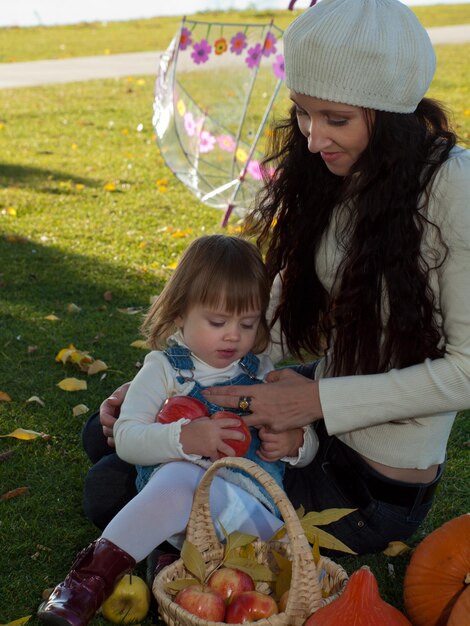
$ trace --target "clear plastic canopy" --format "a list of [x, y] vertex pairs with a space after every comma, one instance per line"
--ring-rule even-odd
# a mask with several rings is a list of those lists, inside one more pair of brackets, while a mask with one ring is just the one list
[[225, 211], [224, 226], [232, 211], [241, 214], [252, 205], [254, 198], [262, 183], [261, 163], [269, 130], [268, 121], [272, 113], [274, 103], [284, 78], [284, 61], [280, 39], [283, 32], [272, 24], [238, 24], [195, 21], [184, 18], [177, 34], [167, 50], [161, 57], [156, 86], [153, 122], [160, 151], [166, 163], [173, 172], [200, 200], [208, 205]]

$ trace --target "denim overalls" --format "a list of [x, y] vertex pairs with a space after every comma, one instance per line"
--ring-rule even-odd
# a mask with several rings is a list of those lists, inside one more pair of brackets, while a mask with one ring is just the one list
[[[177, 374], [176, 379], [180, 384], [192, 381], [193, 377], [194, 366], [189, 348], [177, 345], [166, 348], [164, 353]], [[245, 457], [255, 462], [270, 474], [282, 489], [285, 466], [283, 461], [267, 462], [259, 458], [256, 453], [261, 444], [256, 428], [250, 428], [252, 440], [250, 447]], [[241, 385], [259, 384], [263, 382], [255, 377], [259, 367], [259, 359], [251, 351], [239, 363], [243, 372], [232, 379], [212, 386]], [[272, 499], [258, 482], [241, 470], [229, 468], [224, 477], [242, 487], [249, 481], [249, 492], [260, 490], [262, 496], [261, 501], [268, 505], [275, 515], [281, 516]], [[228, 410], [242, 417], [245, 413], [237, 409], [224, 409], [206, 400], [202, 393], [204, 387], [194, 380], [194, 385], [187, 395], [196, 398], [204, 403], [207, 407], [210, 415], [221, 410]], [[143, 488], [158, 465], [146, 466], [136, 465], [137, 474], [136, 485], [139, 492]], [[204, 467], [208, 467], [210, 463], [207, 459], [194, 462]], [[189, 371], [189, 376], [183, 376], [182, 371]]]

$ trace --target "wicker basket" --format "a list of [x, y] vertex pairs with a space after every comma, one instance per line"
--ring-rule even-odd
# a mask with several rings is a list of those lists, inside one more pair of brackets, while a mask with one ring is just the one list
[[[223, 556], [224, 549], [216, 535], [209, 507], [209, 492], [211, 483], [218, 469], [223, 467], [240, 468], [255, 478], [273, 498], [281, 513], [284, 520], [289, 541], [254, 542], [255, 552], [258, 562], [275, 567], [271, 552], [273, 548], [292, 561], [292, 580], [286, 611], [258, 621], [256, 626], [301, 626], [309, 615], [321, 607], [333, 601], [343, 590], [348, 578], [344, 569], [329, 559], [322, 557], [319, 564], [315, 565], [310, 546], [304, 534], [295, 510], [282, 490], [267, 472], [254, 463], [244, 458], [227, 457], [215, 462], [205, 473], [196, 491], [187, 528], [186, 538], [196, 546], [203, 556], [209, 573], [218, 566]], [[206, 621], [188, 612], [174, 602], [172, 598], [165, 590], [165, 583], [191, 576], [185, 569], [183, 561], [179, 559], [162, 570], [154, 579], [153, 592], [158, 603], [161, 617], [168, 626], [214, 626], [222, 623]], [[260, 591], [269, 593], [269, 584], [261, 582], [255, 587]], [[324, 572], [320, 583], [319, 571]]]

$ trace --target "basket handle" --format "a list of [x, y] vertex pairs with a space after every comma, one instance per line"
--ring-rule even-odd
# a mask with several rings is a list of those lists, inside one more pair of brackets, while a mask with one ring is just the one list
[[[291, 588], [295, 593], [307, 585], [309, 590], [309, 605], [321, 602], [321, 586], [319, 582], [318, 574], [310, 546], [306, 538], [298, 517], [292, 505], [284, 492], [270, 475], [257, 464], [243, 457], [225, 457], [214, 462], [205, 472], [196, 490], [187, 528], [186, 538], [192, 543], [203, 553], [215, 548], [223, 548], [216, 534], [210, 511], [209, 500], [210, 485], [215, 475], [220, 468], [237, 468], [246, 472], [258, 481], [266, 490], [273, 499], [283, 518], [290, 543], [292, 563], [292, 575]], [[295, 605], [294, 598], [289, 597], [289, 602], [286, 612], [289, 613], [289, 605]]]

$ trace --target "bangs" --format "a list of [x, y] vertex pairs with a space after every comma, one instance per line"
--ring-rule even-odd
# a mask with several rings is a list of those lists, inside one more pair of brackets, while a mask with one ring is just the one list
[[235, 275], [225, 273], [220, 270], [213, 272], [201, 272], [191, 286], [190, 301], [215, 310], [223, 309], [230, 313], [240, 314], [250, 310], [264, 311], [269, 303], [269, 291], [266, 287], [266, 281], [260, 279], [256, 281], [249, 272], [244, 273], [243, 268], [239, 268]]

